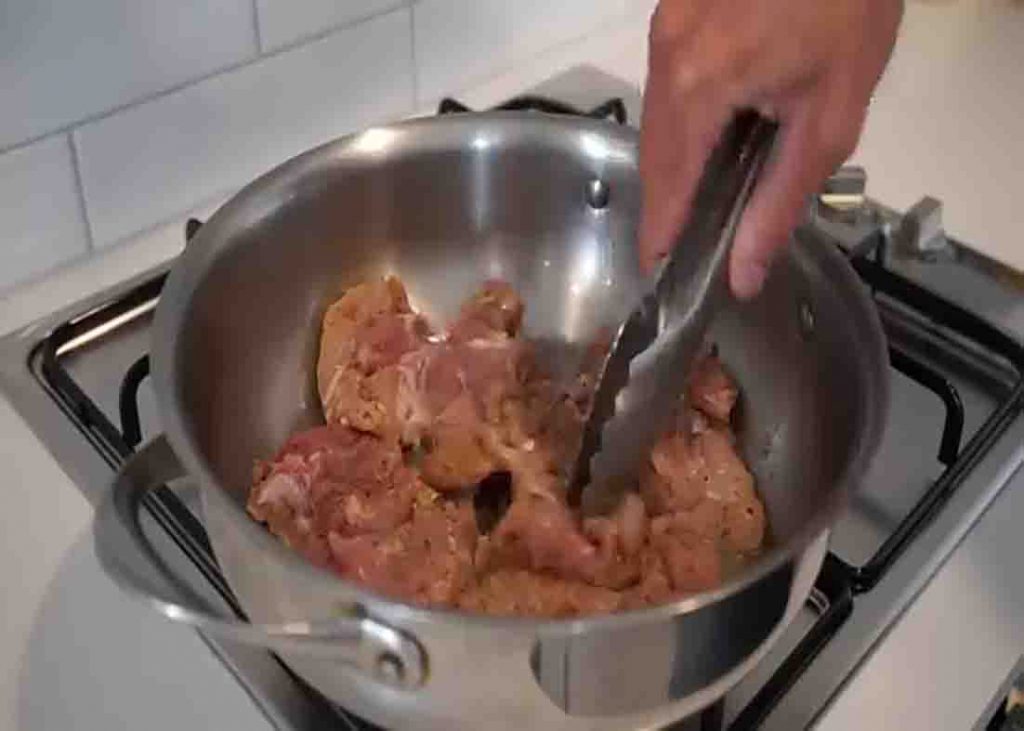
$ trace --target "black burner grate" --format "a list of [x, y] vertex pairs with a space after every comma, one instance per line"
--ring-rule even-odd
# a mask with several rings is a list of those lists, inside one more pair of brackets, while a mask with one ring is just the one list
[[[856, 596], [872, 590], [917, 535], [929, 525], [966, 477], [1024, 407], [1024, 346], [981, 318], [885, 267], [883, 239], [861, 246], [850, 261], [876, 297], [890, 341], [890, 361], [893, 368], [935, 394], [945, 406], [945, 420], [937, 450], [939, 462], [946, 468], [866, 563], [854, 567], [830, 552], [814, 585], [820, 607], [817, 620], [765, 684], [729, 724], [729, 729], [756, 729], [811, 664], [855, 609]], [[114, 469], [124, 462], [143, 438], [137, 401], [138, 389], [149, 373], [149, 356], [140, 359], [126, 372], [120, 394], [120, 429], [87, 397], [64, 366], [63, 357], [77, 338], [114, 326], [132, 313], [155, 305], [166, 276], [161, 274], [107, 303], [57, 328], [39, 344], [33, 356], [41, 361], [41, 383]], [[217, 566], [202, 525], [169, 489], [154, 492], [146, 505], [154, 517], [241, 618], [245, 616]], [[960, 362], [971, 361], [998, 387], [1000, 401], [964, 445], [964, 409], [956, 388], [928, 362], [916, 356], [908, 344], [926, 342], [930, 352]], [[586, 112], [544, 97], [526, 96], [511, 100], [497, 109], [580, 115], [626, 123], [626, 109], [621, 99], [612, 99]], [[702, 729], [722, 729], [725, 720], [721, 702], [704, 713], [699, 723]], [[439, 106], [440, 114], [468, 112], [467, 106], [447, 98]], [[915, 316], [897, 325], [885, 315], [894, 306]], [[187, 223], [186, 236], [190, 240], [202, 223], [193, 219]], [[359, 725], [351, 716], [344, 717], [349, 726]]]
[[[628, 115], [622, 98], [612, 98], [588, 110], [582, 110], [563, 102], [538, 95], [522, 95], [511, 99], [493, 108], [492, 111], [527, 111], [572, 116], [581, 116], [596, 119], [611, 119], [620, 124], [626, 124]], [[470, 108], [455, 99], [445, 98], [439, 103], [438, 115], [471, 112]]]

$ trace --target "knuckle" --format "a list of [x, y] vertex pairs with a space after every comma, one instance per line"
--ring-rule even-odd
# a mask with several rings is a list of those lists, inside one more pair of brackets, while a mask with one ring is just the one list
[[745, 88], [758, 67], [762, 51], [760, 42], [757, 38], [741, 36], [736, 41], [723, 63], [722, 76], [734, 87], [738, 87], [738, 91]]
[[711, 84], [714, 77], [712, 69], [698, 58], [690, 57], [676, 64], [673, 75], [673, 88], [676, 94], [682, 97], [692, 97]]

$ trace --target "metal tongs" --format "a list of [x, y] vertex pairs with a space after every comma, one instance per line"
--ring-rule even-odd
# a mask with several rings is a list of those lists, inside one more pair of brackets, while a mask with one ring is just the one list
[[723, 133], [705, 167], [686, 226], [658, 274], [654, 286], [623, 323], [604, 362], [569, 485], [568, 503], [581, 506], [585, 515], [605, 514], [617, 506], [625, 491], [634, 487], [641, 468], [656, 440], [669, 429], [678, 408], [678, 399], [693, 361], [702, 348], [706, 331], [717, 311], [728, 302], [727, 265], [737, 226], [774, 141], [777, 125], [750, 110], [737, 114]]

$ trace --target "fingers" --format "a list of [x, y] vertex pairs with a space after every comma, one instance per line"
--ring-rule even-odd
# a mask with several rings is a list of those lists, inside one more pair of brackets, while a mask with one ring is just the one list
[[[641, 176], [643, 183], [643, 199], [639, 239], [640, 262], [645, 271], [651, 271], [671, 248], [684, 223], [706, 160], [720, 132], [722, 115], [711, 108], [683, 115], [673, 109], [675, 105], [647, 104], [641, 142]], [[647, 99], [660, 100], [666, 98], [661, 93], [648, 94]]]
[[683, 227], [707, 161], [733, 108], [741, 105], [749, 95], [762, 92], [759, 86], [750, 83], [763, 38], [758, 24], [738, 28], [733, 18], [736, 2], [697, 0], [666, 2], [662, 0], [651, 26], [648, 76], [645, 91], [640, 147], [640, 171], [643, 184], [643, 199], [638, 244], [641, 267], [649, 273], [671, 249]]
[[738, 299], [749, 299], [760, 291], [774, 255], [788, 243], [791, 232], [801, 221], [811, 195], [819, 191], [824, 181], [853, 152], [863, 119], [863, 110], [850, 110], [848, 104], [830, 104], [829, 100], [818, 97], [802, 101], [788, 114], [784, 116], [774, 155], [762, 177], [741, 222], [732, 251], [729, 269], [730, 289]]
[[692, 62], [693, 56], [688, 50], [697, 31], [715, 6], [706, 0], [691, 0], [684, 3], [660, 2], [651, 25], [648, 74], [645, 91], [640, 144], [640, 170], [643, 183], [643, 197], [638, 246], [641, 267], [649, 273], [668, 252], [684, 222], [705, 162], [720, 131], [724, 117], [722, 104], [712, 99], [704, 82], [709, 76]]

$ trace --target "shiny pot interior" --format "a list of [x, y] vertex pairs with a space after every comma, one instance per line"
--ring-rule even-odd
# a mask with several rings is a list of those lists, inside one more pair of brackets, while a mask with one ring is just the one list
[[[247, 187], [205, 224], [174, 268], [158, 307], [154, 346], [154, 373], [163, 421], [175, 452], [204, 487], [212, 540], [224, 569], [246, 608], [260, 618], [314, 619], [320, 595], [342, 596], [413, 627], [458, 622], [455, 613], [423, 611], [385, 600], [300, 563], [243, 512], [254, 458], [270, 456], [293, 430], [322, 421], [313, 378], [320, 314], [347, 287], [371, 277], [397, 273], [407, 285], [413, 305], [439, 322], [453, 315], [460, 301], [484, 278], [500, 277], [514, 284], [527, 303], [525, 333], [549, 345], [552, 361], [565, 368], [601, 327], [615, 326], [632, 306], [644, 283], [635, 263], [634, 240], [640, 201], [636, 133], [607, 123], [527, 114], [485, 114], [421, 120], [370, 130], [326, 145], [294, 159]], [[713, 338], [743, 390], [738, 413], [742, 450], [766, 502], [773, 547], [763, 560], [716, 592], [677, 605], [639, 612], [635, 622], [653, 622], [713, 605], [783, 572], [779, 613], [789, 604], [794, 560], [822, 532], [864, 470], [878, 440], [888, 397], [884, 344], [874, 308], [838, 250], [806, 234], [778, 262], [761, 297], [749, 304], [732, 306], [713, 327]], [[558, 629], [574, 634], [634, 620], [622, 616], [576, 622], [527, 624], [491, 618], [472, 619], [472, 627]], [[249, 566], [288, 565], [269, 588]], [[777, 626], [773, 620], [731, 661], [744, 658]], [[743, 622], [734, 607], [732, 625]]]

